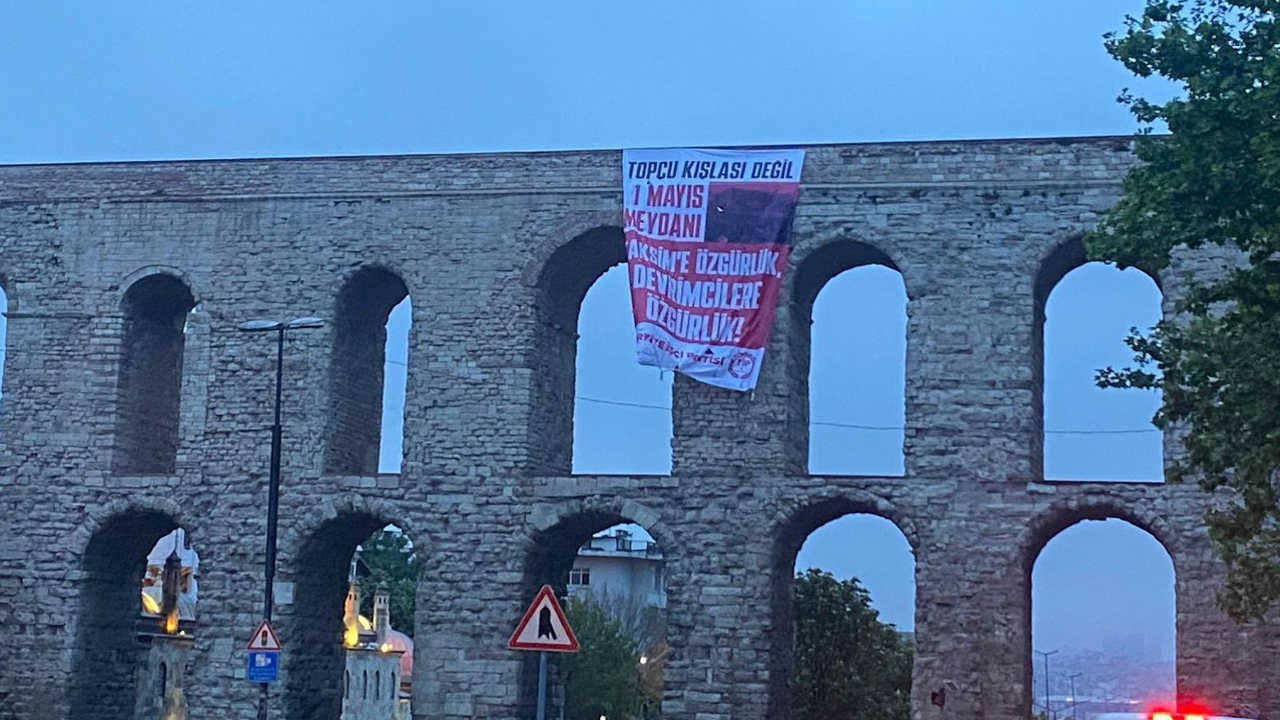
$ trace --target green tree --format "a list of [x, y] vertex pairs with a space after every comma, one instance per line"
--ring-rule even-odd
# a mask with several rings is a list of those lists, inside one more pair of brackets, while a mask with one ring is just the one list
[[639, 662], [640, 652], [635, 642], [625, 632], [621, 623], [600, 606], [588, 600], [571, 597], [565, 607], [566, 618], [573, 629], [581, 648], [579, 652], [562, 656], [560, 666], [565, 685], [567, 720], [598, 720], [602, 715], [619, 720], [627, 720], [638, 715], [644, 700]]
[[[1099, 371], [1102, 386], [1160, 388], [1164, 399], [1154, 421], [1158, 427], [1183, 429], [1186, 455], [1172, 470], [1172, 479], [1195, 478], [1208, 490], [1231, 489], [1237, 501], [1207, 512], [1211, 538], [1227, 567], [1227, 582], [1219, 594], [1220, 605], [1239, 620], [1263, 614], [1280, 593], [1280, 514], [1277, 502], [1277, 468], [1280, 464], [1280, 244], [1280, 29], [1276, 25], [1277, 0], [1175, 2], [1148, 0], [1140, 16], [1127, 18], [1127, 31], [1106, 37], [1108, 52], [1140, 77], [1160, 76], [1178, 83], [1183, 93], [1162, 104], [1125, 94], [1121, 98], [1145, 127], [1135, 146], [1141, 164], [1126, 176], [1123, 197], [1085, 241], [1090, 257], [1156, 272], [1166, 269], [1180, 247], [1220, 246], [1232, 265], [1216, 278], [1201, 277], [1176, 304], [1176, 315], [1147, 332], [1134, 331], [1127, 341], [1136, 354], [1134, 367]], [[1168, 135], [1154, 135], [1152, 126], [1166, 124]]]
[[910, 715], [910, 691], [913, 655], [911, 644], [894, 627], [879, 620], [877, 611], [871, 607], [869, 594], [856, 579], [840, 581], [828, 573], [816, 568], [795, 577], [793, 588], [793, 610], [795, 639], [792, 684], [792, 711], [795, 718], [823, 718], [831, 720], [906, 720]]
[[381, 529], [360, 545], [360, 558], [371, 573], [360, 580], [361, 592], [361, 614], [372, 618], [373, 595], [379, 586], [385, 586], [389, 592], [390, 626], [412, 638], [415, 607], [415, 589], [421, 574], [421, 569], [408, 538], [401, 532]]

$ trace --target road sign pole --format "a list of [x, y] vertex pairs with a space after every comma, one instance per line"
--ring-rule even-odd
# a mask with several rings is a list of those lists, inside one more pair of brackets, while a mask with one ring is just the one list
[[536, 720], [545, 720], [546, 697], [547, 677], [547, 651], [540, 651], [539, 664], [539, 673]]
[[579, 644], [550, 585], [543, 585], [508, 641], [508, 650], [539, 651], [539, 660], [536, 720], [546, 720], [547, 692], [547, 652], [578, 652]]

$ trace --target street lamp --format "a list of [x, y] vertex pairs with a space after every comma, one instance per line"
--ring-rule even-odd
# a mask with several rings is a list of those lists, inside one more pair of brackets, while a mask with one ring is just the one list
[[277, 336], [277, 354], [275, 388], [274, 421], [272, 426], [266, 545], [264, 605], [263, 610], [264, 618], [270, 622], [273, 605], [273, 589], [277, 550], [277, 534], [282, 432], [281, 423], [281, 409], [284, 337], [287, 330], [315, 329], [324, 327], [323, 319], [315, 317], [301, 317], [285, 322], [266, 320], [250, 320], [237, 326], [239, 330], [246, 332], [275, 332]]
[[1071, 685], [1071, 698], [1072, 720], [1078, 720], [1077, 705], [1077, 699], [1074, 682], [1076, 678], [1081, 676], [1084, 672], [1079, 672], [1069, 675]]
[[1050, 704], [1049, 660], [1048, 659], [1050, 655], [1056, 654], [1059, 650], [1047, 651], [1042, 651], [1036, 650], [1035, 653], [1042, 655], [1044, 659], [1045, 675], [1045, 700], [1046, 720], [1050, 720], [1050, 718], [1053, 713]]

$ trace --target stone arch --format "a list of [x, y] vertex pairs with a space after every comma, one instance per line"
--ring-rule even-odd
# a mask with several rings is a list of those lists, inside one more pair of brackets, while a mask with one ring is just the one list
[[608, 269], [625, 261], [624, 237], [620, 227], [602, 225], [584, 231], [556, 248], [542, 265], [534, 283], [535, 311], [538, 328], [534, 335], [529, 366], [542, 368], [532, 376], [532, 393], [528, 440], [530, 470], [538, 474], [565, 475], [571, 472], [578, 316], [582, 301], [591, 285]]
[[[1071, 235], [1051, 246], [1038, 260], [1036, 273], [1033, 283], [1033, 294], [1037, 323], [1042, 324], [1044, 320], [1044, 308], [1049, 296], [1054, 288], [1070, 271], [1090, 262], [1084, 243], [1084, 234], [1077, 233]], [[1137, 267], [1137, 269], [1148, 275], [1159, 289], [1164, 292], [1163, 284], [1158, 273], [1148, 268]]]
[[105, 717], [128, 717], [133, 715], [138, 691], [138, 671], [146, 661], [146, 648], [136, 638], [145, 629], [139, 626], [139, 582], [143, 575], [148, 552], [158, 539], [179, 526], [179, 513], [173, 503], [163, 502], [148, 505], [114, 502], [89, 514], [90, 518], [68, 538], [69, 544], [82, 548], [78, 606], [72, 662], [69, 717], [75, 720]]
[[1158, 510], [1148, 506], [1152, 501], [1135, 501], [1119, 497], [1100, 494], [1095, 496], [1075, 497], [1055, 502], [1032, 517], [1018, 537], [1016, 548], [1021, 566], [1028, 577], [1038, 555], [1048, 541], [1067, 528], [1081, 521], [1115, 519], [1123, 520], [1148, 533], [1160, 543], [1176, 564], [1179, 550], [1178, 535]]
[[807, 323], [812, 305], [822, 287], [834, 277], [847, 270], [866, 265], [880, 265], [904, 274], [904, 284], [907, 279], [902, 269], [884, 249], [866, 241], [841, 238], [822, 243], [796, 259], [791, 282], [791, 294], [792, 310], [801, 314], [801, 319]]
[[[1046, 358], [1045, 345], [1046, 309], [1050, 296], [1068, 274], [1092, 262], [1087, 254], [1082, 234], [1074, 234], [1053, 245], [1039, 260], [1033, 283], [1033, 315], [1031, 344], [1033, 381], [1032, 408], [1036, 431], [1033, 438], [1031, 455], [1033, 476], [1044, 477], [1045, 428], [1045, 398]], [[1148, 276], [1158, 291], [1163, 294], [1163, 287], [1160, 276], [1154, 271], [1141, 267], [1134, 268]]]
[[825, 490], [808, 496], [797, 497], [782, 504], [774, 513], [775, 521], [771, 532], [776, 552], [793, 554], [798, 551], [804, 540], [813, 530], [841, 516], [851, 514], [865, 514], [879, 516], [893, 523], [903, 533], [914, 552], [920, 541], [920, 535], [913, 520], [890, 499], [866, 490], [851, 488]]
[[149, 264], [137, 268], [122, 277], [119, 283], [114, 288], [115, 292], [112, 301], [113, 307], [118, 308], [123, 307], [129, 290], [140, 281], [157, 276], [166, 276], [183, 285], [190, 294], [194, 305], [198, 305], [203, 301], [204, 295], [199, 284], [192, 275], [179, 267], [160, 264]]
[[789, 352], [787, 378], [790, 402], [799, 412], [788, 416], [786, 432], [793, 438], [791, 445], [796, 447], [804, 468], [808, 466], [810, 438], [810, 372], [811, 368], [813, 307], [820, 291], [836, 276], [848, 270], [869, 265], [882, 266], [903, 275], [904, 288], [909, 287], [906, 277], [898, 263], [882, 249], [868, 242], [841, 238], [823, 243], [797, 258], [790, 282], [790, 335], [788, 341]]
[[346, 594], [348, 573], [355, 548], [378, 530], [392, 524], [401, 528], [415, 543], [414, 554], [421, 558], [419, 544], [427, 539], [401, 520], [402, 512], [386, 500], [353, 495], [345, 495], [323, 504], [308, 514], [309, 522], [294, 533], [301, 541], [293, 548], [281, 575], [294, 581], [294, 601], [287, 611], [277, 602], [281, 617], [282, 642], [291, 648], [284, 669], [284, 703], [287, 716], [336, 720], [341, 714], [345, 660], [342, 638], [343, 603]]
[[573, 554], [593, 533], [620, 523], [633, 523], [644, 527], [670, 558], [679, 554], [680, 548], [672, 532], [657, 511], [641, 503], [612, 496], [593, 496], [581, 500], [553, 505], [537, 505], [531, 514], [530, 524], [524, 540], [526, 590], [536, 591], [541, 584], [550, 584], [558, 591], [565, 590], [562, 584], [537, 579], [548, 575], [558, 578], [562, 573], [567, 580], [568, 565], [561, 574], [558, 569], [564, 562], [556, 563], [551, 559], [556, 555]]
[[777, 520], [770, 533], [773, 554], [770, 605], [773, 628], [769, 650], [769, 708], [766, 716], [772, 718], [792, 718], [790, 679], [794, 662], [793, 655], [792, 589], [797, 555], [806, 538], [818, 528], [842, 516], [853, 514], [875, 515], [892, 523], [905, 538], [913, 554], [917, 551], [920, 535], [911, 519], [888, 499], [866, 491], [852, 490], [825, 493], [792, 501], [774, 513]]
[[324, 460], [324, 473], [336, 475], [372, 475], [377, 473], [381, 435], [387, 317], [393, 308], [409, 296], [409, 289], [401, 275], [382, 264], [363, 264], [348, 273], [337, 294], [333, 313], [332, 346], [329, 374], [329, 407]]
[[119, 303], [123, 319], [120, 357], [117, 376], [117, 399], [112, 468], [113, 473], [119, 475], [171, 474], [175, 472], [179, 438], [180, 411], [186, 322], [188, 315], [197, 303], [195, 296], [181, 276], [165, 269], [148, 268], [134, 273], [140, 276], [126, 287]]
[[552, 258], [562, 251], [566, 244], [565, 238], [577, 239], [601, 228], [615, 227], [619, 229], [618, 222], [620, 218], [619, 210], [615, 207], [608, 210], [604, 210], [572, 213], [560, 222], [553, 223], [547, 231], [534, 240], [525, 257], [530, 259], [520, 266], [520, 280], [524, 286], [536, 289], [552, 263]]
[[[541, 584], [551, 585], [558, 597], [569, 595], [568, 582], [579, 549], [597, 533], [619, 524], [632, 523], [643, 527], [652, 537], [662, 551], [663, 562], [669, 566], [673, 561], [678, 563], [682, 550], [672, 532], [662, 521], [658, 512], [640, 503], [611, 496], [595, 496], [572, 502], [534, 507], [521, 549], [524, 559], [521, 597], [532, 598]], [[527, 716], [535, 703], [538, 664], [533, 653], [522, 653], [522, 664], [518, 682], [520, 707]], [[669, 637], [673, 656], [679, 652], [681, 638]], [[674, 600], [679, 597], [678, 579], [667, 586], [677, 589], [668, 595]], [[679, 574], [668, 573], [668, 577], [678, 578]]]
[[189, 516], [182, 505], [177, 501], [168, 497], [139, 500], [112, 500], [104, 503], [88, 505], [84, 508], [85, 517], [79, 522], [66, 539], [67, 545], [71, 547], [87, 547], [95, 535], [122, 517], [136, 515], [162, 515], [171, 519], [175, 527], [182, 526], [190, 533], [193, 527], [199, 527], [198, 518]]
[[1176, 600], [1179, 551], [1178, 535], [1150, 500], [1138, 500], [1100, 494], [1099, 495], [1069, 498], [1054, 502], [1031, 517], [1019, 535], [1015, 546], [1017, 569], [1020, 574], [1023, 593], [1021, 605], [1021, 628], [1023, 641], [1020, 655], [1023, 665], [1023, 711], [1030, 715], [1036, 690], [1033, 683], [1032, 590], [1032, 571], [1045, 546], [1062, 532], [1084, 521], [1120, 520], [1146, 533], [1161, 546], [1170, 559], [1175, 578], [1175, 604]]

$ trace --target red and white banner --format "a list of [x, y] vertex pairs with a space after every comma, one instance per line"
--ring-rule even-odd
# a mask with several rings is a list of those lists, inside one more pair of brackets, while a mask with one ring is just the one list
[[790, 248], [791, 230], [803, 161], [803, 150], [726, 151], [689, 149], [625, 150], [623, 156], [624, 227], [639, 364], [675, 370], [713, 386], [749, 391], [756, 385]]

